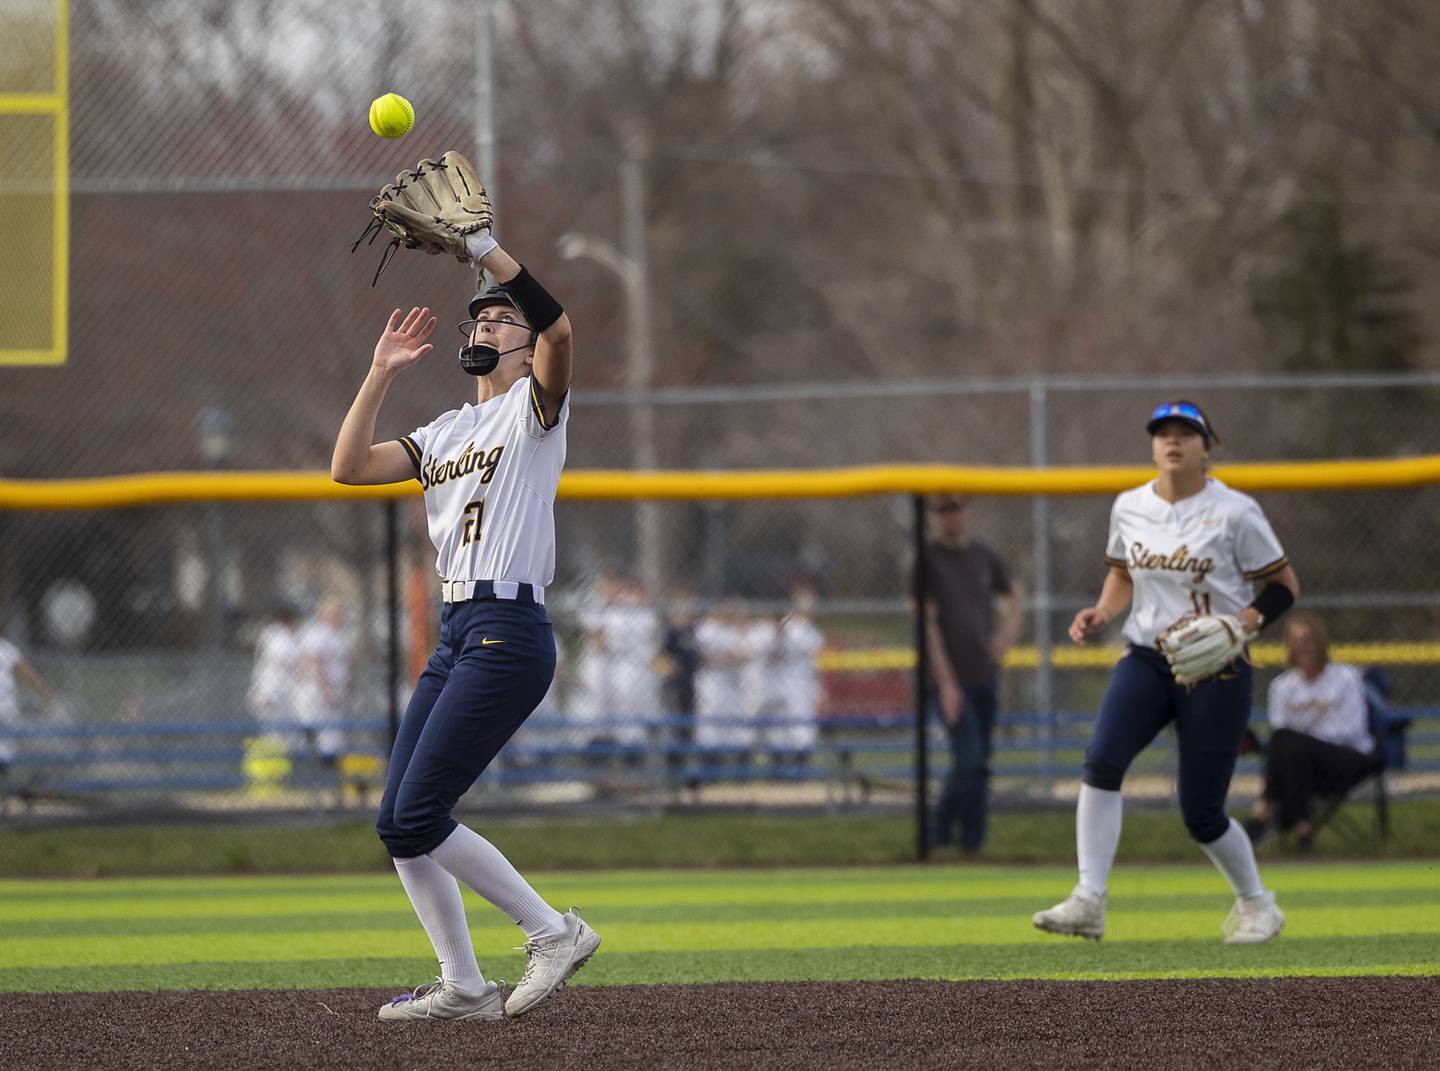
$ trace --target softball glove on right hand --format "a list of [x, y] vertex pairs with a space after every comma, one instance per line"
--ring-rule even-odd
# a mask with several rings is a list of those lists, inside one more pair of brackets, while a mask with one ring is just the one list
[[494, 223], [492, 202], [470, 163], [455, 151], [446, 152], [439, 161], [422, 159], [413, 170], [402, 171], [371, 200], [370, 207], [374, 217], [352, 247], [352, 253], [368, 238], [372, 242], [383, 228], [394, 235], [375, 274], [372, 286], [400, 246], [422, 250], [431, 255], [450, 254], [463, 263], [471, 262], [464, 239], [490, 230]]
[[1167, 659], [1176, 682], [1189, 687], [1212, 677], [1246, 653], [1247, 638], [1241, 619], [1231, 615], [1207, 615], [1182, 619], [1158, 637], [1157, 646]]

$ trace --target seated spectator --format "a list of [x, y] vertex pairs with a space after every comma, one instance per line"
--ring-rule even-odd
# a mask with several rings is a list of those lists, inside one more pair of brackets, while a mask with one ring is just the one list
[[1266, 835], [1274, 821], [1282, 831], [1295, 831], [1300, 849], [1307, 850], [1313, 846], [1312, 797], [1344, 793], [1378, 770], [1380, 763], [1369, 727], [1366, 688], [1360, 672], [1355, 666], [1329, 661], [1327, 635], [1318, 617], [1300, 610], [1286, 618], [1285, 637], [1290, 668], [1269, 686], [1268, 715], [1273, 731], [1267, 748], [1264, 788], [1245, 827], [1255, 841]]

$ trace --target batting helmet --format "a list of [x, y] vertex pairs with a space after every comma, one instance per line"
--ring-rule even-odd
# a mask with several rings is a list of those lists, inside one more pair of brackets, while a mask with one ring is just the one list
[[506, 305], [518, 312], [520, 311], [511, 297], [500, 285], [492, 285], [475, 294], [470, 300], [468, 307], [469, 315], [472, 319], [478, 317], [478, 313], [485, 308], [497, 305]]
[[[524, 345], [503, 352], [488, 344], [466, 345], [460, 348], [458, 356], [462, 369], [470, 375], [484, 376], [493, 371], [503, 355], [528, 348], [535, 343], [533, 337], [536, 333], [531, 330], [532, 339]], [[493, 285], [476, 293], [470, 300], [468, 307], [469, 315], [473, 321], [483, 309], [495, 306], [504, 306], [514, 311], [523, 318], [523, 314], [508, 293], [499, 285]]]

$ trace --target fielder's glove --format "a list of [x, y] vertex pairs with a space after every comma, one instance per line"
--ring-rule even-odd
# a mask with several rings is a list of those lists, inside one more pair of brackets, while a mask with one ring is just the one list
[[351, 248], [352, 254], [367, 237], [371, 243], [383, 228], [394, 235], [371, 282], [373, 286], [399, 247], [424, 250], [431, 255], [450, 254], [463, 263], [471, 261], [464, 239], [491, 230], [494, 222], [491, 201], [470, 163], [462, 155], [450, 150], [437, 161], [423, 158], [414, 169], [400, 172], [393, 183], [385, 185], [369, 204], [374, 217]]
[[1173, 625], [1158, 637], [1157, 646], [1167, 659], [1177, 682], [1188, 687], [1214, 676], [1237, 659], [1245, 656], [1247, 639], [1241, 619], [1230, 615], [1207, 615], [1185, 618]]

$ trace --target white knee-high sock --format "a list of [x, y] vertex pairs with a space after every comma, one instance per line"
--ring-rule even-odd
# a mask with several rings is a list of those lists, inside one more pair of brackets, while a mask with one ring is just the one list
[[1232, 817], [1226, 832], [1213, 842], [1201, 845], [1202, 849], [1230, 883], [1237, 897], [1256, 897], [1265, 891], [1260, 877], [1252, 843], [1240, 824]]
[[1096, 788], [1082, 783], [1077, 804], [1076, 823], [1076, 837], [1080, 886], [1091, 892], [1102, 894], [1106, 892], [1109, 874], [1113, 865], [1121, 833], [1123, 808], [1121, 792]]
[[565, 932], [562, 915], [546, 903], [496, 847], [479, 834], [460, 824], [449, 837], [430, 853], [431, 858], [461, 882], [505, 913], [523, 929], [530, 940], [557, 937]]
[[459, 885], [452, 875], [427, 855], [411, 858], [395, 858], [393, 862], [408, 897], [432, 944], [440, 963], [442, 979], [465, 992], [479, 994], [483, 991], [485, 983], [477, 962], [467, 924]]

